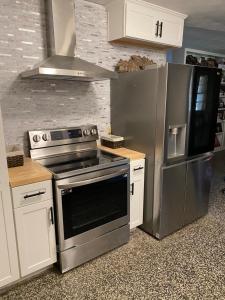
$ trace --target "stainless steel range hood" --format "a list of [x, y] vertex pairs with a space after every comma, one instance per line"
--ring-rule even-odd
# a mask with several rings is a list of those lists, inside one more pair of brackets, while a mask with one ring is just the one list
[[112, 79], [117, 78], [117, 73], [108, 70], [86, 61], [80, 59], [74, 56], [75, 54], [76, 37], [75, 32], [75, 23], [74, 0], [46, 0], [48, 21], [48, 28], [47, 32], [49, 45], [48, 48], [50, 53], [48, 58], [34, 67], [33, 69], [25, 71], [21, 75], [22, 78], [59, 79], [89, 81]]

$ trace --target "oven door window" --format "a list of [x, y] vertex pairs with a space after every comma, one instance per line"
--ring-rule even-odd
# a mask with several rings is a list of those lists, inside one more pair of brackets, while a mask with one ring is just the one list
[[62, 197], [63, 220], [64, 224], [64, 238], [65, 240], [92, 229], [127, 215], [128, 212], [127, 201], [128, 194], [127, 185], [128, 180], [126, 175], [122, 175], [111, 179], [77, 187], [70, 189], [61, 191]]

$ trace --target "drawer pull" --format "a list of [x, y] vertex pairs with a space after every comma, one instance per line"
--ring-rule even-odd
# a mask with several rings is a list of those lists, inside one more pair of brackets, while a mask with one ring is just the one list
[[162, 38], [163, 30], [163, 22], [161, 22], [159, 26], [160, 28], [160, 30], [159, 37]]
[[144, 167], [137, 167], [139, 168], [134, 168], [133, 171], [138, 171], [144, 169]]
[[53, 207], [50, 208], [51, 220], [51, 224], [54, 225], [54, 220]]
[[131, 186], [131, 195], [134, 195], [134, 183], [132, 183]]
[[47, 192], [38, 192], [38, 193], [27, 195], [24, 196], [24, 199], [32, 198], [33, 197], [43, 195]]

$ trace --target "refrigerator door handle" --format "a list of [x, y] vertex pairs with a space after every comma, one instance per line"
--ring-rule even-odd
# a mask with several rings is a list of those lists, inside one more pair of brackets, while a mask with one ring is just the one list
[[211, 154], [203, 156], [204, 157], [199, 157], [194, 159], [188, 160], [187, 163], [191, 163], [197, 161], [209, 161], [213, 158], [214, 154], [212, 152]]
[[209, 161], [213, 158], [214, 154], [213, 153], [211, 154], [207, 154], [209, 155], [202, 156], [192, 159], [188, 160], [184, 160], [184, 161], [169, 165], [163, 165], [162, 167], [163, 171], [164, 169], [168, 169], [186, 164], [192, 163], [198, 161]]

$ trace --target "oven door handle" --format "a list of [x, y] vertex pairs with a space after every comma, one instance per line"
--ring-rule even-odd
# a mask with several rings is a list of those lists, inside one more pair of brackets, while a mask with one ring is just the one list
[[68, 189], [85, 185], [89, 185], [90, 184], [99, 182], [105, 180], [111, 179], [124, 174], [124, 175], [128, 173], [129, 169], [126, 168], [125, 170], [125, 168], [121, 170], [110, 174], [105, 175], [95, 178], [93, 178], [85, 180], [60, 185], [59, 183], [58, 188], [61, 189]]

